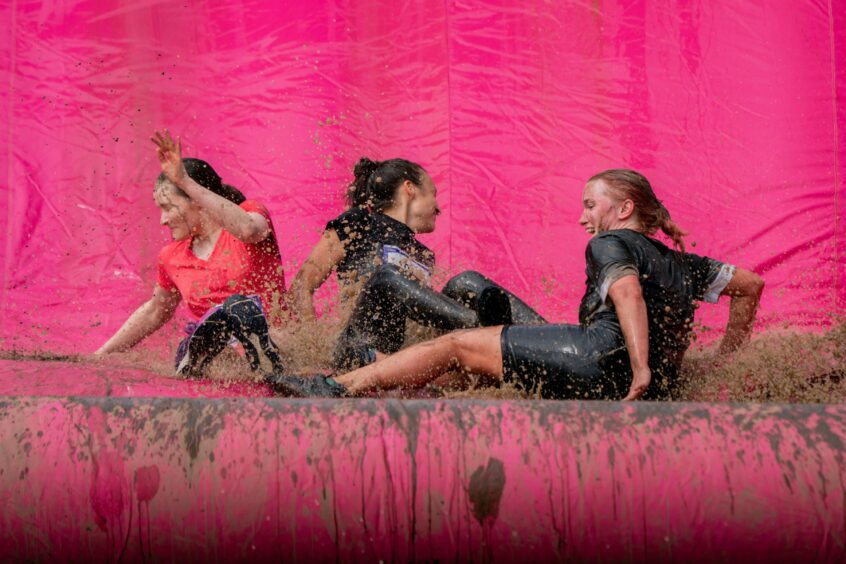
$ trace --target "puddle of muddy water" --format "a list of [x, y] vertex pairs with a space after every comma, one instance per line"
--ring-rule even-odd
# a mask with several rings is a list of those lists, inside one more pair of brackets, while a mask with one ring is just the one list
[[[685, 358], [677, 399], [687, 401], [787, 402], [792, 403], [838, 403], [846, 399], [846, 323], [842, 323], [823, 333], [803, 333], [784, 330], [759, 332], [751, 343], [727, 358], [716, 355], [716, 345], [690, 348]], [[333, 344], [342, 322], [322, 320], [314, 323], [299, 324], [272, 332], [290, 371], [303, 373], [328, 372]], [[509, 385], [494, 388], [475, 376], [454, 374], [422, 390], [392, 392], [390, 397], [442, 397], [456, 399], [528, 399], [535, 397]], [[165, 375], [172, 375], [172, 361], [160, 352], [144, 348], [111, 356], [95, 361], [117, 368], [141, 368]], [[228, 349], [213, 362], [208, 373], [209, 379], [223, 383], [238, 380], [259, 380], [261, 376], [250, 371], [248, 365], [235, 349]], [[0, 352], [0, 358], [10, 359], [51, 361], [58, 360], [91, 362], [93, 358], [52, 355], [48, 352], [28, 353]], [[432, 330], [408, 323], [408, 344], [435, 337]]]

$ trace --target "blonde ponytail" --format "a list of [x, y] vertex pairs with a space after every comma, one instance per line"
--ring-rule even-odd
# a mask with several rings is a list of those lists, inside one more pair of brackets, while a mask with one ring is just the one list
[[602, 180], [606, 185], [613, 196], [620, 201], [630, 199], [634, 203], [636, 216], [640, 224], [641, 230], [648, 235], [654, 235], [659, 229], [669, 237], [680, 251], [685, 252], [684, 238], [687, 234], [671, 218], [668, 210], [656, 196], [649, 181], [642, 175], [635, 171], [627, 169], [610, 169], [592, 176], [587, 183]]

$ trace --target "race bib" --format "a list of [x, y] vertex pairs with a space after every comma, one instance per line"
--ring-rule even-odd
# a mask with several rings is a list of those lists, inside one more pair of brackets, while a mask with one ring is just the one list
[[382, 251], [382, 259], [384, 264], [391, 264], [397, 266], [405, 275], [423, 282], [430, 282], [432, 274], [432, 270], [424, 264], [412, 258], [404, 251], [398, 247], [390, 245], [384, 245]]

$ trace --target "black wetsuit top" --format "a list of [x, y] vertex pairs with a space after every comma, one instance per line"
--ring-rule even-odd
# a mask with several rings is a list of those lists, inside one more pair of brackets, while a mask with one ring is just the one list
[[[613, 304], [607, 296], [608, 289], [616, 280], [628, 274], [638, 274], [647, 309], [649, 322], [649, 365], [653, 373], [653, 379], [658, 383], [675, 380], [684, 354], [690, 344], [695, 310], [694, 302], [706, 300], [716, 302], [719, 294], [730, 279], [733, 267], [712, 259], [671, 249], [662, 243], [633, 230], [623, 229], [606, 232], [592, 239], [586, 250], [587, 289], [579, 308], [579, 321], [584, 325], [600, 322], [620, 323]], [[715, 292], [714, 282], [725, 281]]]
[[395, 264], [406, 274], [418, 279], [427, 281], [431, 276], [435, 260], [434, 253], [416, 239], [414, 231], [405, 224], [381, 213], [369, 211], [363, 208], [352, 208], [329, 222], [326, 227], [335, 231], [344, 246], [345, 256], [336, 267], [340, 280], [345, 281], [367, 278], [382, 264]]
[[386, 353], [395, 353], [404, 343], [406, 319], [443, 331], [514, 322], [534, 323], [543, 322], [543, 318], [521, 300], [491, 280], [476, 272], [466, 271], [448, 281], [441, 294], [429, 286], [434, 263], [434, 253], [415, 238], [414, 233], [408, 226], [383, 214], [355, 207], [328, 223], [326, 228], [335, 230], [344, 245], [345, 257], [336, 267], [341, 281], [366, 280], [357, 296], [354, 309], [336, 344], [333, 354], [333, 368], [340, 370], [351, 370], [373, 361], [376, 350]]
[[649, 364], [653, 377], [646, 396], [654, 398], [667, 397], [676, 381], [684, 352], [690, 344], [696, 301], [715, 301], [734, 273], [734, 267], [709, 258], [673, 250], [659, 242], [633, 230], [623, 229], [606, 232], [593, 238], [586, 248], [586, 291], [581, 301], [579, 312], [580, 326], [558, 325], [542, 327], [508, 328], [502, 336], [505, 375], [527, 386], [541, 385], [541, 394], [550, 397], [575, 397], [614, 398], [625, 394], [631, 379], [631, 369], [619, 320], [613, 304], [607, 294], [611, 285], [625, 275], [638, 275], [649, 318]]

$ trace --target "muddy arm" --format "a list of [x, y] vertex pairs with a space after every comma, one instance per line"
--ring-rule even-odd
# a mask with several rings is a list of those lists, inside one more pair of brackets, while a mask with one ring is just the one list
[[719, 349], [721, 354], [726, 354], [736, 350], [749, 339], [754, 323], [756, 313], [765, 284], [762, 278], [753, 272], [741, 268], [737, 268], [731, 280], [720, 295], [731, 296], [730, 311], [725, 334]]

